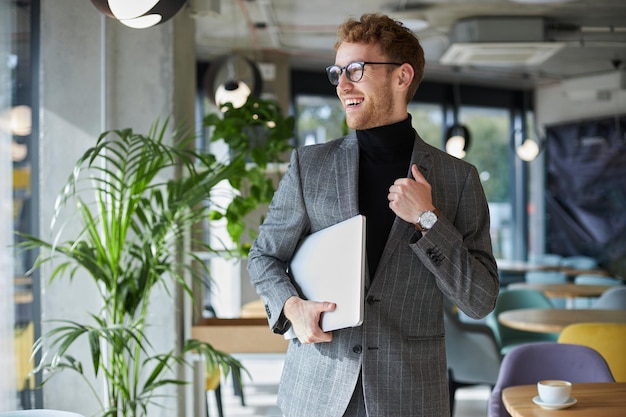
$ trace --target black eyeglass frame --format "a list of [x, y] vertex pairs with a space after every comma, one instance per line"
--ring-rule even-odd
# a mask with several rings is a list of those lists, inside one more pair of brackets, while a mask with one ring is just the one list
[[[333, 65], [326, 67], [326, 72], [330, 83], [335, 86], [339, 84], [339, 81], [345, 70], [347, 79], [353, 82], [359, 82], [363, 77], [365, 65], [392, 65], [399, 66], [403, 65], [402, 63], [392, 62], [382, 62], [360, 61], [353, 61], [344, 66]], [[361, 76], [357, 79], [353, 79], [349, 70], [348, 72], [348, 67], [356, 64], [360, 66], [360, 70]], [[335, 83], [331, 77], [331, 69], [340, 69]], [[332, 76], [334, 78], [334, 72]]]

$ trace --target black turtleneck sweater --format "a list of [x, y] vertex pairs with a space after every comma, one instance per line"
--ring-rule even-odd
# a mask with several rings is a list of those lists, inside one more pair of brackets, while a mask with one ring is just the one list
[[411, 119], [410, 114], [404, 121], [389, 125], [363, 130], [356, 130], [359, 146], [359, 212], [366, 217], [366, 245], [368, 264], [371, 278], [373, 278], [389, 234], [395, 215], [389, 207], [388, 195], [390, 187], [396, 179], [407, 177], [415, 137], [415, 133], [411, 125]]

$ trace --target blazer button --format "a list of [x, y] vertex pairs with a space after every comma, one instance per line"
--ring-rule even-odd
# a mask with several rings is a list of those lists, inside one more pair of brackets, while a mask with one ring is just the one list
[[353, 352], [357, 354], [360, 354], [362, 351], [362, 346], [360, 345], [355, 345], [353, 348]]
[[370, 295], [370, 296], [367, 297], [366, 302], [370, 305], [374, 305], [375, 303], [381, 301]]

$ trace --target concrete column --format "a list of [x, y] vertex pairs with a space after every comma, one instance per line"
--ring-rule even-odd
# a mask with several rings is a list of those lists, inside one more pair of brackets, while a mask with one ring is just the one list
[[[171, 117], [170, 127], [184, 123], [193, 130], [195, 84], [194, 25], [185, 8], [172, 20], [152, 28], [138, 30], [129, 28], [100, 14], [89, 1], [57, 0], [41, 2], [41, 72], [39, 189], [41, 236], [50, 238], [49, 226], [54, 212], [55, 199], [68, 177], [75, 162], [104, 130], [131, 127], [144, 134], [156, 120]], [[68, 277], [62, 277], [47, 285], [53, 267], [49, 265], [41, 270], [42, 333], [50, 330], [53, 325], [50, 320], [63, 319], [89, 323], [89, 314], [99, 310], [98, 294], [89, 276], [77, 274], [71, 282]], [[156, 349], [165, 351], [179, 346], [185, 331], [180, 305], [182, 296], [162, 292], [154, 296], [149, 335]], [[83, 380], [70, 371], [55, 376], [43, 389], [45, 408], [72, 410], [85, 415], [93, 415], [99, 407], [96, 399]], [[148, 413], [151, 417], [185, 415], [185, 399], [172, 387], [164, 408], [156, 408]], [[68, 212], [65, 238], [71, 238], [79, 230], [78, 217]], [[88, 369], [90, 368], [87, 343], [72, 352]], [[92, 381], [98, 395], [104, 392], [102, 381]]]

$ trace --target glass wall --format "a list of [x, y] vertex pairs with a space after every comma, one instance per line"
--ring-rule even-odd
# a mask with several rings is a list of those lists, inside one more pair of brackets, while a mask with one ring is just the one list
[[5, 273], [0, 281], [0, 367], [4, 375], [0, 379], [0, 411], [33, 407], [34, 378], [28, 374], [32, 368], [31, 351], [35, 336], [33, 285], [32, 278], [25, 275], [29, 262], [15, 246], [19, 239], [15, 232], [31, 232], [31, 214], [32, 206], [31, 191], [33, 135], [31, 106], [32, 102], [32, 44], [31, 29], [32, 5], [30, 1], [10, 2], [2, 1], [0, 5], [0, 63], [0, 118], [0, 270]]
[[491, 233], [494, 255], [500, 259], [513, 259], [513, 218], [511, 188], [511, 181], [510, 156], [511, 148], [509, 143], [511, 127], [510, 122], [511, 118], [508, 110], [483, 107], [462, 106], [459, 110], [459, 118], [461, 123], [467, 126], [471, 133], [472, 141], [464, 159], [474, 165], [478, 169], [484, 190], [490, 207], [491, 221]]
[[413, 125], [422, 139], [427, 143], [435, 147], [440, 148], [442, 147], [442, 137], [441, 133], [444, 129], [443, 108], [442, 104], [414, 103], [409, 103], [408, 110], [412, 117]]
[[296, 112], [298, 116], [296, 122], [297, 137], [298, 145], [309, 145], [319, 143], [323, 143], [343, 135], [347, 132], [347, 127], [345, 123], [345, 116], [341, 102], [337, 98], [324, 96], [303, 94], [295, 97]]

